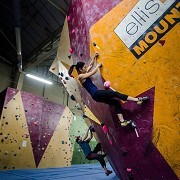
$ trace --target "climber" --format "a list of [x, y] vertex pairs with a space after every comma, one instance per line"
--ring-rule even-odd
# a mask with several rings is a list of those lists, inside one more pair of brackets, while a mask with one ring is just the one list
[[79, 62], [75, 65], [72, 65], [69, 70], [68, 72], [71, 77], [72, 75], [73, 69], [76, 68], [78, 75], [78, 79], [82, 85], [96, 102], [100, 102], [115, 106], [118, 118], [119, 118], [121, 126], [127, 126], [127, 125], [132, 123], [132, 120], [125, 120], [122, 114], [121, 109], [121, 105], [119, 101], [114, 98], [117, 98], [124, 101], [132, 101], [137, 102], [138, 105], [142, 104], [143, 102], [149, 100], [149, 98], [148, 96], [135, 98], [118, 92], [113, 90], [100, 90], [95, 86], [90, 78], [91, 76], [95, 74], [102, 65], [101, 63], [98, 63], [94, 69], [92, 70], [91, 70], [93, 66], [95, 61], [97, 60], [98, 54], [96, 53], [94, 57], [90, 63], [89, 66], [86, 66], [84, 62]]
[[[103, 155], [98, 153], [98, 152], [102, 152], [102, 148], [100, 143], [97, 144], [93, 151], [92, 152], [89, 144], [91, 140], [93, 137], [93, 133], [92, 133], [93, 131], [89, 128], [86, 133], [84, 137], [77, 136], [76, 138], [76, 142], [79, 144], [85, 155], [88, 160], [97, 160], [99, 161], [101, 165], [104, 170], [104, 171], [107, 176], [113, 172], [111, 171], [106, 168], [106, 164], [104, 159], [107, 154], [105, 152]], [[88, 134], [90, 130], [90, 136], [88, 139]]]

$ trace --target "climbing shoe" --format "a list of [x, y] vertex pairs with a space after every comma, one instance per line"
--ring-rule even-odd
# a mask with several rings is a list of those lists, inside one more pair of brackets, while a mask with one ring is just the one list
[[124, 127], [132, 123], [132, 120], [125, 120], [122, 122], [120, 122], [121, 126]]
[[134, 128], [138, 128], [137, 127], [134, 121], [133, 120], [131, 124], [132, 128], [136, 129]]
[[106, 174], [105, 172], [106, 176], [110, 176], [108, 175], [112, 173], [112, 172], [113, 171], [107, 170]]
[[145, 97], [139, 97], [137, 103], [137, 105], [141, 105], [144, 101], [146, 101], [150, 99], [148, 96], [143, 96]]

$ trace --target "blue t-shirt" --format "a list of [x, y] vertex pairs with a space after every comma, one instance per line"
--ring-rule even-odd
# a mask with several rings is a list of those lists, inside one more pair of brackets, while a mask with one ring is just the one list
[[82, 85], [87, 91], [92, 97], [97, 90], [98, 92], [98, 88], [94, 85], [89, 77], [87, 78], [86, 79], [86, 80]]
[[83, 151], [86, 157], [91, 153], [91, 149], [89, 143], [89, 141], [87, 140], [85, 141], [79, 140], [78, 143]]

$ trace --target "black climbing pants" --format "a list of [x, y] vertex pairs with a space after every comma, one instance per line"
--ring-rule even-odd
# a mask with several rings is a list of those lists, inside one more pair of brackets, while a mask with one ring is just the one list
[[[121, 105], [119, 101], [117, 99], [118, 99], [125, 101], [127, 100], [128, 96], [124, 94], [122, 94], [118, 92], [111, 90], [100, 90], [96, 91], [92, 97], [93, 99], [94, 100], [98, 102], [100, 102], [111, 105], [115, 106], [117, 113], [121, 113]], [[116, 99], [114, 98], [118, 98]]]
[[98, 160], [103, 168], [106, 167], [106, 164], [104, 160], [104, 156], [102, 155], [97, 154], [98, 152], [102, 150], [101, 145], [99, 142], [94, 149], [86, 158], [89, 160]]

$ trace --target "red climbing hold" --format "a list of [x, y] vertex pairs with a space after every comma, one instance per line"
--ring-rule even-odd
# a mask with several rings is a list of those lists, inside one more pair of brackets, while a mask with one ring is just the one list
[[163, 46], [165, 44], [165, 40], [159, 40], [159, 43]]

